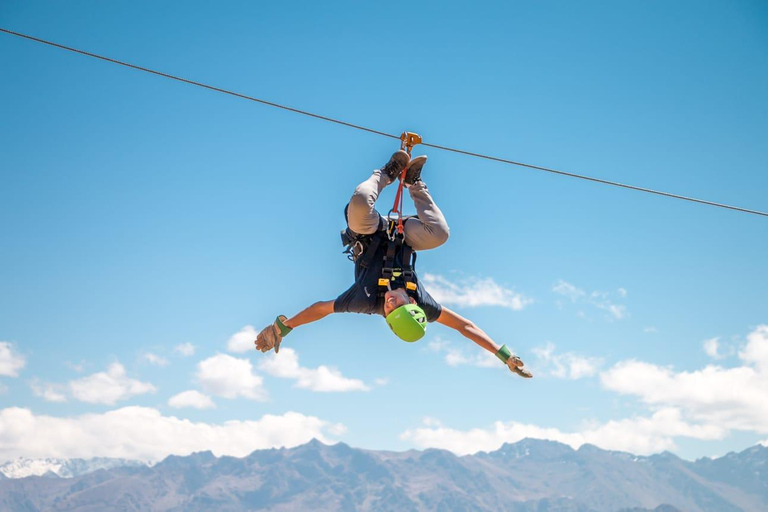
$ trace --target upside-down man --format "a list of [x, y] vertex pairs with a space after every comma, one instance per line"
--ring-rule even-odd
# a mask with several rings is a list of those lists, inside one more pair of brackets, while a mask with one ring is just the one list
[[[424, 336], [428, 322], [437, 322], [453, 329], [495, 355], [515, 373], [528, 379], [533, 375], [523, 367], [523, 362], [504, 345], [500, 347], [483, 331], [472, 322], [436, 302], [424, 288], [414, 272], [415, 252], [432, 249], [442, 245], [449, 238], [449, 228], [442, 213], [433, 200], [421, 178], [421, 171], [428, 157], [422, 156], [411, 159], [407, 152], [402, 150], [394, 153], [389, 162], [358, 186], [345, 210], [347, 229], [342, 236], [355, 263], [355, 284], [334, 300], [316, 302], [293, 317], [278, 316], [274, 323], [264, 328], [255, 341], [257, 350], [265, 352], [274, 348], [277, 353], [283, 338], [294, 328], [319, 320], [332, 313], [350, 312], [383, 315], [394, 334], [406, 341], [413, 342]], [[375, 210], [375, 203], [381, 191], [402, 176], [405, 169], [404, 183], [415, 205], [417, 216], [406, 218], [402, 235]]]

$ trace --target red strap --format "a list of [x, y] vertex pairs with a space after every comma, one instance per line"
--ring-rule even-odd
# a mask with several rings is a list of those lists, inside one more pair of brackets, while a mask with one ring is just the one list
[[403, 192], [405, 176], [408, 169], [403, 169], [402, 173], [400, 177], [400, 181], [397, 192], [395, 197], [395, 201], [392, 210], [392, 212], [397, 214], [398, 218], [397, 229], [398, 234], [403, 234], [404, 230], [403, 219], [403, 204], [404, 194]]
[[[396, 213], [398, 217], [397, 228], [397, 232], [402, 235], [404, 233], [403, 212], [403, 204], [404, 194], [403, 192], [405, 177], [407, 173], [407, 165], [401, 173], [399, 186], [395, 197], [395, 201], [391, 212]], [[411, 146], [406, 146], [404, 142], [400, 149], [406, 149], [410, 158], [411, 152]]]

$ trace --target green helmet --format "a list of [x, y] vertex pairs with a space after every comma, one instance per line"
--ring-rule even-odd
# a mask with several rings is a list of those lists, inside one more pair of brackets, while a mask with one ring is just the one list
[[422, 338], [425, 334], [427, 323], [426, 314], [422, 308], [414, 304], [406, 304], [395, 309], [390, 314], [386, 316], [386, 322], [397, 336], [407, 342], [415, 342]]

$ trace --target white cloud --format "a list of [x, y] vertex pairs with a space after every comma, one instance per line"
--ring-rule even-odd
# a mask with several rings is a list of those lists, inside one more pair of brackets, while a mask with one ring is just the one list
[[529, 298], [511, 289], [505, 288], [498, 284], [492, 278], [470, 278], [457, 281], [451, 280], [439, 275], [425, 274], [422, 279], [430, 294], [440, 303], [448, 305], [454, 305], [468, 307], [491, 306], [498, 306], [508, 308], [514, 311], [521, 310], [533, 301]]
[[747, 337], [748, 342], [743, 351], [739, 352], [739, 357], [746, 362], [754, 365], [763, 374], [768, 374], [768, 325], [760, 325], [751, 333]]
[[267, 394], [263, 387], [263, 378], [253, 373], [253, 366], [249, 360], [236, 358], [225, 354], [219, 354], [198, 363], [197, 377], [200, 383], [205, 390], [217, 396], [232, 399], [239, 397], [260, 401], [267, 400]]
[[719, 347], [719, 338], [711, 338], [703, 342], [703, 348], [706, 354], [711, 357], [719, 360], [722, 356], [718, 353]]
[[643, 329], [643, 332], [648, 333], [657, 333], [658, 331], [658, 329], [656, 327], [652, 326], [648, 326]]
[[746, 345], [739, 355], [744, 365], [732, 368], [710, 365], [700, 370], [676, 372], [672, 369], [634, 360], [620, 362], [600, 375], [604, 388], [623, 394], [637, 396], [641, 401], [654, 407], [677, 407], [691, 419], [724, 428], [753, 431], [763, 434], [768, 433], [768, 347], [768, 326], [762, 324], [749, 334]]
[[0, 376], [13, 377], [17, 377], [20, 371], [26, 364], [25, 358], [17, 352], [12, 343], [3, 340], [0, 344]]
[[603, 362], [600, 358], [577, 355], [571, 352], [563, 353], [559, 354], [555, 353], [555, 346], [551, 343], [547, 343], [545, 347], [535, 348], [531, 350], [538, 357], [538, 363], [533, 367], [558, 378], [576, 379], [595, 376]]
[[553, 286], [553, 291], [558, 294], [569, 298], [573, 303], [584, 297], [586, 294], [584, 291], [565, 281], [561, 280]]
[[152, 384], [127, 377], [125, 367], [117, 362], [110, 365], [106, 372], [99, 372], [81, 379], [69, 382], [69, 388], [73, 397], [83, 402], [113, 405], [118, 401], [125, 400], [134, 396], [157, 391]]
[[191, 343], [187, 342], [178, 345], [174, 348], [174, 352], [180, 354], [181, 356], [188, 357], [195, 355], [195, 346]]
[[168, 360], [156, 354], [152, 353], [147, 353], [143, 355], [142, 359], [147, 362], [153, 365], [158, 366], [164, 366], [168, 365]]
[[376, 378], [374, 381], [374, 383], [378, 386], [386, 386], [389, 382], [389, 378]]
[[619, 305], [608, 302], [602, 302], [594, 304], [595, 306], [608, 312], [612, 316], [616, 319], [621, 319], [625, 318], [626, 314], [626, 307], [622, 305]]
[[439, 352], [445, 350], [450, 346], [450, 342], [439, 337], [435, 339], [428, 342], [427, 349], [430, 351], [435, 352]]
[[673, 408], [658, 411], [650, 417], [639, 417], [607, 422], [603, 424], [588, 426], [578, 432], [564, 432], [555, 428], [548, 428], [513, 421], [507, 422], [497, 421], [487, 428], [476, 428], [468, 430], [458, 430], [445, 427], [437, 420], [430, 418], [426, 419], [422, 427], [405, 431], [399, 438], [411, 442], [418, 448], [439, 448], [449, 450], [459, 455], [496, 450], [504, 443], [514, 443], [526, 438], [546, 439], [566, 444], [575, 449], [588, 443], [607, 450], [625, 451], [637, 454], [649, 454], [674, 448], [674, 437], [682, 436], [708, 440], [722, 438], [724, 431], [714, 426], [691, 425], [683, 421], [680, 411]]
[[63, 403], [68, 402], [63, 385], [41, 382], [36, 379], [29, 384], [35, 396], [40, 397], [49, 402]]
[[445, 362], [450, 366], [456, 366], [465, 365], [488, 368], [497, 368], [503, 364], [496, 356], [472, 343], [471, 344], [473, 350], [471, 354], [467, 354], [466, 351], [456, 348], [448, 341], [438, 337], [428, 343], [427, 349], [432, 352], [445, 353]]
[[8, 460], [20, 457], [39, 458], [51, 457], [74, 458], [109, 457], [157, 461], [171, 454], [188, 455], [194, 452], [210, 450], [217, 456], [227, 455], [242, 458], [255, 450], [282, 447], [294, 447], [315, 438], [325, 443], [334, 442], [326, 436], [343, 434], [344, 426], [332, 424], [316, 417], [290, 412], [280, 415], [265, 415], [258, 420], [235, 420], [217, 424], [194, 422], [172, 416], [164, 416], [157, 409], [141, 407], [126, 407], [100, 414], [87, 414], [75, 417], [55, 417], [35, 414], [28, 409], [12, 407], [0, 410], [0, 460]]
[[227, 350], [236, 353], [244, 353], [255, 350], [255, 345], [254, 343], [258, 334], [252, 325], [246, 325], [239, 331], [230, 337], [227, 343]]
[[316, 368], [304, 368], [299, 365], [297, 352], [290, 348], [283, 348], [279, 354], [271, 353], [259, 364], [259, 369], [275, 377], [292, 379], [296, 381], [295, 387], [320, 392], [370, 391], [370, 389], [363, 381], [344, 377], [337, 369], [322, 365]]
[[[607, 292], [595, 291], [588, 293], [563, 280], [560, 280], [553, 286], [552, 291], [559, 295], [569, 298], [574, 303], [586, 303], [607, 312], [613, 318], [619, 320], [625, 318], [627, 314], [626, 306], [617, 303], [611, 299], [612, 294]], [[621, 299], [626, 298], [628, 291], [623, 288], [618, 288], [616, 292]], [[585, 317], [584, 311], [581, 311], [577, 314], [581, 317]], [[559, 301], [557, 305], [562, 305]]]
[[177, 394], [171, 397], [168, 401], [168, 406], [175, 408], [190, 408], [203, 409], [214, 408], [216, 407], [211, 398], [206, 395], [195, 390], [189, 390]]

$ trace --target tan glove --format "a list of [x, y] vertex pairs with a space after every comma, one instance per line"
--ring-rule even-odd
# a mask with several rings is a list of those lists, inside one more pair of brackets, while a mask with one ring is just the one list
[[[283, 338], [282, 332], [278, 322], [286, 320], [286, 317], [281, 315], [274, 323], [264, 328], [258, 335], [255, 341], [256, 349], [262, 352], [266, 352], [274, 348], [276, 353], [280, 352], [278, 351]], [[289, 333], [291, 329], [287, 328]]]
[[510, 370], [515, 373], [524, 378], [533, 378], [532, 374], [528, 370], [523, 368], [524, 364], [520, 358], [513, 355], [508, 358], [506, 363]]

